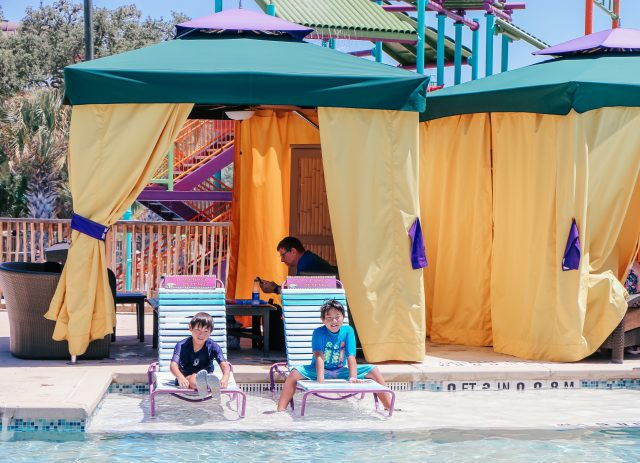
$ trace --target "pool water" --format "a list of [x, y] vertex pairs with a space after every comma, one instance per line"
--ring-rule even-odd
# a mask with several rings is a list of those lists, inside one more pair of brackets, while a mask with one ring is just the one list
[[562, 462], [607, 463], [640, 461], [640, 428], [493, 431], [489, 430], [442, 430], [411, 432], [331, 432], [331, 423], [327, 422], [327, 432], [224, 432], [139, 434], [39, 435], [31, 433], [15, 433], [11, 441], [0, 443], [0, 462], [68, 462], [72, 461], [115, 462], [145, 461], [150, 462], [182, 461], [239, 462], [297, 461], [332, 462], [340, 461], [377, 462], [484, 462]]

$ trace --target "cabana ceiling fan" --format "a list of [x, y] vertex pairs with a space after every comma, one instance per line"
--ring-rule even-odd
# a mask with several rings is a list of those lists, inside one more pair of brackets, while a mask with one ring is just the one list
[[251, 118], [255, 114], [255, 110], [234, 110], [232, 111], [225, 111], [225, 114], [229, 119], [234, 120], [242, 121]]
[[311, 120], [303, 113], [316, 108], [311, 108], [294, 105], [275, 105], [271, 104], [259, 105], [216, 105], [196, 104], [189, 116], [189, 119], [231, 120], [236, 120], [240, 121], [249, 119], [259, 110], [270, 110], [284, 112], [292, 112], [296, 115], [312, 125], [316, 128], [318, 128], [317, 124]]

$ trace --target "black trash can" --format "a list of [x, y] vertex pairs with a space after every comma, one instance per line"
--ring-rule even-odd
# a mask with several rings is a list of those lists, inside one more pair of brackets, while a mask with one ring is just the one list
[[283, 315], [282, 308], [280, 305], [273, 303], [273, 300], [269, 300], [269, 304], [273, 305], [277, 309], [270, 312], [269, 317], [269, 345], [271, 351], [281, 352], [285, 352], [285, 346], [284, 325], [282, 315]]

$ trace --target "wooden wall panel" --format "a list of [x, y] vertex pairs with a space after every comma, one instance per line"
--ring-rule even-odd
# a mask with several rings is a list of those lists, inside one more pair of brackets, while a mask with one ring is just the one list
[[290, 224], [289, 231], [290, 235], [298, 237], [305, 247], [336, 266], [336, 261], [327, 201], [320, 145], [292, 145], [291, 164], [291, 173]]

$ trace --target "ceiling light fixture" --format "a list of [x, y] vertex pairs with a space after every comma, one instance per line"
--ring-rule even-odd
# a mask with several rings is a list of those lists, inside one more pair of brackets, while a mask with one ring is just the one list
[[255, 113], [255, 111], [249, 110], [241, 110], [237, 111], [226, 111], [225, 113], [228, 118], [232, 120], [237, 120], [241, 121], [246, 120], [252, 117]]

